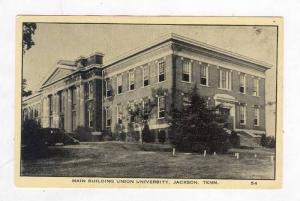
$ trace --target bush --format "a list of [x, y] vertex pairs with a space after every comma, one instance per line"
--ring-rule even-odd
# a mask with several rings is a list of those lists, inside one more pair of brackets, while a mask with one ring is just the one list
[[175, 144], [179, 151], [192, 152], [198, 152], [202, 153], [205, 149], [208, 153], [218, 152], [216, 153], [226, 153], [230, 147], [230, 143], [228, 138], [228, 134], [226, 133], [222, 127], [218, 126], [218, 124], [214, 123], [211, 123], [207, 124], [203, 124], [202, 127], [201, 132], [186, 132], [178, 133], [175, 137]]
[[160, 143], [164, 144], [166, 140], [166, 134], [165, 130], [160, 130], [158, 133], [158, 137], [159, 143]]
[[22, 149], [21, 156], [23, 159], [30, 158], [35, 158], [44, 156], [47, 152], [46, 137], [39, 132], [39, 131], [41, 127], [39, 123], [34, 120], [30, 119], [23, 121], [22, 127], [21, 142], [23, 148]]
[[239, 148], [240, 146], [240, 136], [234, 131], [232, 131], [229, 137], [229, 139], [231, 146], [235, 148]]
[[85, 127], [79, 126], [74, 132], [74, 138], [75, 138], [80, 141], [91, 141], [92, 139], [91, 131], [90, 129]]
[[270, 136], [262, 135], [261, 140], [261, 145], [264, 147], [271, 148], [275, 148], [276, 144], [276, 141], [274, 137], [272, 136]]
[[136, 142], [139, 142], [140, 138], [140, 133], [137, 131], [136, 131], [132, 133], [132, 140]]
[[217, 152], [218, 153], [226, 153], [228, 150], [230, 145], [228, 137], [228, 135], [222, 127], [218, 126], [218, 124], [213, 122], [213, 123], [208, 124], [208, 129], [209, 135], [208, 139], [207, 144], [209, 148], [209, 153]]
[[154, 142], [155, 140], [155, 136], [154, 132], [151, 132], [148, 124], [146, 124], [143, 129], [142, 132], [142, 136], [143, 142], [150, 143], [150, 142]]

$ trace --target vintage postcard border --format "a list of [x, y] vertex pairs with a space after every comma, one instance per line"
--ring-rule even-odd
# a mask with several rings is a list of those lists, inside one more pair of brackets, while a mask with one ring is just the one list
[[[16, 27], [16, 82], [15, 125], [15, 181], [17, 186], [24, 187], [88, 187], [97, 188], [102, 187], [147, 188], [256, 188], [280, 188], [282, 184], [282, 144], [283, 138], [282, 134], [283, 122], [283, 54], [283, 19], [279, 17], [150, 17], [142, 16], [138, 17], [128, 16], [17, 16]], [[241, 180], [219, 179], [167, 179], [113, 178], [66, 177], [36, 177], [20, 176], [21, 122], [21, 91], [22, 69], [22, 22], [62, 23], [87, 23], [128, 24], [161, 24], [194, 25], [247, 26], [251, 25], [256, 26], [277, 26], [277, 66], [276, 76], [277, 80], [276, 91], [276, 132], [275, 137], [276, 139], [275, 180]]]

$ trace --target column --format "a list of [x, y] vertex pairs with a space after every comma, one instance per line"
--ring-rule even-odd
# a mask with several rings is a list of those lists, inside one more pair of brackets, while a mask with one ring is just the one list
[[68, 111], [68, 89], [64, 89], [62, 92], [64, 97], [64, 103], [63, 101], [64, 107], [64, 127], [65, 131], [69, 131], [68, 128], [68, 122], [67, 124], [68, 120], [68, 115], [67, 117]]
[[79, 119], [78, 124], [80, 126], [85, 126], [85, 97], [84, 84], [81, 84], [79, 87], [79, 92], [78, 96], [79, 104], [78, 103], [79, 110], [78, 115]]
[[48, 126], [49, 128], [49, 99], [47, 95], [45, 98], [44, 96], [44, 107], [43, 122], [43, 127], [47, 128]]
[[72, 91], [71, 93], [71, 89], [67, 89], [67, 94], [66, 103], [67, 101], [66, 110], [67, 110], [65, 116], [66, 126], [66, 130], [69, 132], [73, 131], [72, 130], [72, 102], [71, 97], [72, 99], [71, 95]]
[[79, 94], [80, 90], [80, 85], [76, 85], [76, 109], [75, 107], [76, 115], [76, 126], [78, 126], [76, 127], [81, 126], [80, 123], [80, 92]]
[[52, 127], [56, 128], [59, 128], [59, 101], [58, 99], [59, 97], [57, 93], [54, 93], [53, 96], [54, 105], [53, 112], [53, 120], [54, 126]]

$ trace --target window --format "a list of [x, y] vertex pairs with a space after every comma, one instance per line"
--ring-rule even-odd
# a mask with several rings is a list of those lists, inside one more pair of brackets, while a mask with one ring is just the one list
[[106, 97], [111, 97], [112, 95], [112, 82], [111, 84], [112, 80], [110, 78], [106, 80]]
[[182, 102], [183, 106], [186, 106], [184, 107], [189, 106], [191, 105], [191, 101], [189, 96], [187, 96], [189, 95], [185, 93], [183, 94], [182, 95]]
[[39, 114], [37, 109], [34, 109], [34, 118], [38, 118], [38, 116]]
[[122, 124], [122, 106], [121, 105], [117, 105], [117, 122], [118, 124]]
[[200, 84], [203, 85], [208, 86], [208, 64], [206, 63], [201, 63], [200, 68]]
[[166, 68], [165, 63], [164, 61], [160, 61], [158, 64], [158, 82], [163, 82], [165, 79], [165, 66]]
[[72, 108], [72, 110], [75, 110], [76, 106], [76, 88], [73, 88], [71, 91], [71, 98], [72, 104], [71, 102]]
[[59, 111], [60, 113], [64, 113], [64, 97], [62, 92], [60, 92], [59, 95]]
[[253, 81], [253, 96], [259, 96], [259, 79], [258, 78], [254, 78]]
[[246, 106], [245, 105], [241, 105], [240, 108], [240, 123], [241, 125], [245, 125], [246, 123]]
[[254, 109], [254, 126], [259, 126], [259, 109], [260, 108], [256, 107]]
[[90, 82], [88, 84], [88, 98], [91, 99], [93, 98], [93, 84], [94, 83]]
[[72, 114], [72, 130], [73, 132], [76, 128], [76, 111], [73, 111]]
[[222, 69], [217, 70], [219, 71], [219, 87], [220, 89], [231, 90], [231, 72], [230, 70]]
[[48, 98], [48, 102], [49, 106], [48, 104], [49, 108], [49, 114], [52, 115], [53, 111], [53, 98], [51, 94]]
[[149, 85], [149, 76], [150, 78], [149, 74], [150, 74], [149, 70], [149, 66], [147, 65], [143, 67], [143, 85], [144, 87]]
[[182, 72], [182, 81], [191, 82], [191, 67], [192, 69], [191, 65], [192, 66], [190, 61], [186, 60], [183, 61]]
[[165, 97], [163, 96], [159, 97], [158, 98], [158, 119], [164, 118], [165, 116], [165, 107], [166, 109]]
[[105, 111], [106, 117], [105, 115], [106, 119], [106, 127], [108, 130], [111, 126], [111, 109], [110, 108], [106, 108], [106, 113]]
[[123, 84], [122, 78], [122, 74], [121, 74], [117, 76], [117, 93], [120, 94], [122, 93], [122, 82]]
[[151, 100], [148, 98], [144, 98], [142, 102], [143, 110], [143, 114], [145, 119], [148, 119], [149, 117], [149, 116], [151, 109], [150, 104]]
[[53, 117], [51, 115], [49, 118], [49, 128], [52, 128], [53, 124]]
[[93, 126], [94, 115], [93, 110], [94, 109], [90, 108], [88, 110], [88, 124], [91, 129]]
[[135, 88], [135, 72], [136, 71], [132, 70], [130, 71], [129, 72], [129, 90], [134, 90]]
[[135, 105], [133, 101], [129, 101], [128, 105], [129, 111], [128, 112], [129, 120], [132, 124], [133, 121], [134, 123], [135, 117], [133, 113], [135, 110]]
[[244, 73], [240, 73], [240, 77], [239, 75], [240, 79], [240, 92], [242, 93], [246, 93], [246, 77]]

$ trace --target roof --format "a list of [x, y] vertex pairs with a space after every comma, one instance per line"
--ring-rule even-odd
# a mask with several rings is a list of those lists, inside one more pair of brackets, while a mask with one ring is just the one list
[[192, 45], [218, 53], [227, 56], [232, 57], [236, 59], [242, 60], [253, 64], [258, 65], [267, 69], [271, 68], [272, 66], [271, 64], [261, 61], [230, 51], [202, 42], [186, 37], [174, 33], [170, 33], [170, 34], [165, 35], [158, 39], [141, 47], [128, 52], [113, 59], [109, 61], [104, 65], [106, 66], [110, 66], [121, 61], [131, 57], [152, 47], [154, 47], [165, 42], [170, 41], [176, 41], [186, 43]]

